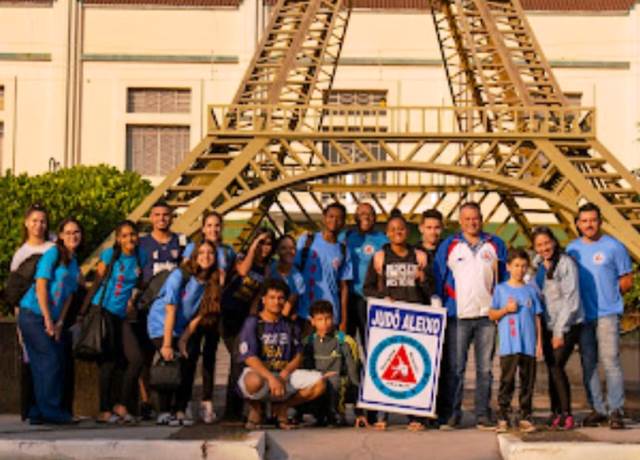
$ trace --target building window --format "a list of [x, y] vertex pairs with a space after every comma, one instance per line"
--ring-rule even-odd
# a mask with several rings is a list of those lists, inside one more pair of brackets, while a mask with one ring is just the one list
[[568, 102], [569, 106], [573, 107], [577, 106], [581, 106], [582, 98], [583, 95], [582, 92], [565, 92], [564, 95]]
[[190, 138], [190, 130], [188, 126], [129, 125], [127, 125], [127, 169], [135, 171], [144, 176], [164, 176], [177, 167], [189, 150]]
[[189, 113], [191, 109], [190, 105], [191, 101], [191, 89], [164, 88], [129, 88], [127, 92], [127, 113]]
[[3, 111], [4, 109], [4, 99], [5, 93], [4, 86], [0, 85], [0, 111]]
[[[387, 103], [387, 90], [333, 90], [325, 93], [325, 101], [330, 105], [358, 105], [376, 107], [385, 107]], [[379, 171], [327, 178], [322, 181], [326, 184], [356, 185], [377, 184], [384, 184], [386, 180], [386, 173]], [[361, 151], [354, 142], [341, 142], [338, 146], [355, 162], [367, 162], [371, 159]], [[326, 141], [323, 145], [323, 153], [328, 160], [334, 163], [343, 161], [338, 149]], [[376, 160], [385, 160], [385, 153], [377, 142], [363, 142], [364, 146]], [[382, 131], [387, 129], [379, 124], [375, 126], [361, 126], [364, 131]], [[332, 199], [331, 193], [322, 193], [322, 199], [326, 201]], [[360, 127], [349, 126], [341, 130], [360, 131]], [[356, 197], [365, 198], [369, 193], [355, 192]], [[337, 198], [346, 199], [346, 193], [338, 193]], [[386, 198], [386, 193], [379, 193], [375, 195], [382, 199]], [[341, 131], [339, 126], [332, 126], [331, 131]], [[363, 115], [370, 115], [374, 112], [363, 110]], [[385, 112], [378, 112], [378, 115], [383, 116]]]

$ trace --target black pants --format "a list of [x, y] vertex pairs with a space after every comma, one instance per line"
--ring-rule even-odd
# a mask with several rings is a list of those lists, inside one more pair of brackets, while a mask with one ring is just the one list
[[565, 368], [573, 350], [580, 340], [582, 324], [575, 324], [568, 332], [564, 334], [564, 345], [556, 349], [552, 349], [552, 333], [546, 328], [543, 329], [543, 349], [546, 364], [548, 368], [549, 382], [549, 392], [551, 403], [551, 411], [555, 414], [571, 414], [571, 390], [570, 383]]
[[[100, 378], [100, 412], [112, 411], [115, 405], [122, 404], [131, 412], [135, 411], [135, 404], [138, 385], [138, 379], [143, 363], [143, 358], [135, 335], [130, 322], [115, 315], [105, 310], [105, 316], [107, 332], [107, 349], [105, 355], [98, 361]], [[121, 386], [117, 382], [116, 375], [117, 371], [123, 371]], [[114, 391], [115, 384], [119, 386]]]
[[521, 418], [525, 419], [530, 417], [532, 413], [532, 401], [535, 381], [536, 369], [536, 361], [535, 357], [522, 354], [514, 354], [500, 357], [501, 374], [498, 399], [500, 411], [499, 415], [500, 419], [507, 420], [511, 412], [511, 402], [515, 388], [516, 372], [519, 374], [520, 386], [519, 396], [520, 414]]
[[366, 351], [367, 341], [367, 300], [363, 297], [352, 292], [349, 296], [347, 326], [347, 334], [356, 340], [358, 334], [363, 348]]
[[202, 401], [212, 401], [215, 381], [215, 374], [216, 354], [220, 338], [220, 332], [217, 324], [211, 327], [198, 327], [190, 339], [188, 347], [189, 360], [194, 360], [193, 365], [197, 364], [198, 359], [202, 354]]

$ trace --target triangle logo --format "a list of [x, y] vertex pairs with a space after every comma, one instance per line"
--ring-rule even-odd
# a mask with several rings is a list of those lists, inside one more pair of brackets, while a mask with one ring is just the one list
[[401, 345], [382, 374], [381, 379], [387, 381], [392, 381], [410, 384], [415, 384], [417, 381], [406, 351], [404, 345]]

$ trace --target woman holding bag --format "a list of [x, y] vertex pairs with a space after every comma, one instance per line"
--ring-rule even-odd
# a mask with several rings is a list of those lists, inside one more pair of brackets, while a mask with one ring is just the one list
[[148, 327], [149, 336], [164, 361], [172, 361], [177, 358], [176, 351], [179, 342], [182, 358], [180, 362], [181, 379], [178, 389], [171, 391], [158, 388], [160, 412], [156, 424], [173, 426], [192, 425], [193, 421], [186, 416], [186, 407], [191, 398], [194, 375], [199, 355], [200, 335], [191, 336], [202, 323], [216, 323], [219, 311], [220, 297], [219, 273], [215, 263], [216, 248], [211, 242], [204, 241], [195, 246], [188, 260], [183, 263], [182, 267], [173, 270], [162, 287], [157, 298], [153, 303], [149, 312]]
[[63, 345], [61, 338], [63, 323], [73, 295], [77, 290], [80, 273], [76, 257], [76, 252], [82, 240], [82, 228], [74, 218], [67, 218], [59, 226], [58, 239], [55, 245], [46, 251], [38, 262], [33, 284], [20, 302], [19, 326], [30, 361], [34, 387], [35, 403], [28, 412], [29, 423], [36, 424], [45, 422], [56, 423], [72, 423], [72, 416], [63, 406], [65, 358]]
[[[130, 322], [126, 321], [127, 314], [132, 312], [135, 307], [131, 298], [134, 290], [138, 286], [145, 260], [144, 252], [138, 249], [138, 230], [133, 222], [126, 220], [117, 225], [115, 231], [116, 242], [113, 247], [102, 251], [97, 269], [100, 285], [91, 300], [92, 304], [102, 307], [106, 329], [106, 346], [103, 354], [98, 360], [100, 379], [100, 408], [99, 423], [133, 423], [134, 419], [129, 412], [134, 407], [138, 376], [142, 368], [143, 360], [139, 345]], [[115, 400], [112, 400], [114, 377], [117, 367], [125, 368], [121, 387], [116, 390]]]

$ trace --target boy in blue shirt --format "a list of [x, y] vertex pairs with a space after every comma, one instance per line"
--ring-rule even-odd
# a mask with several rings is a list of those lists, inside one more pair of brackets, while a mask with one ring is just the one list
[[499, 394], [499, 418], [497, 432], [506, 432], [509, 426], [512, 399], [515, 387], [516, 370], [519, 374], [520, 386], [519, 400], [520, 404], [520, 414], [519, 429], [523, 432], [532, 432], [537, 430], [531, 420], [532, 402], [536, 371], [536, 357], [542, 356], [541, 329], [541, 320], [542, 306], [535, 288], [524, 281], [530, 262], [528, 254], [522, 249], [510, 250], [507, 260], [507, 269], [510, 275], [509, 280], [496, 286], [488, 319], [497, 321], [500, 346], [499, 350], [501, 371]]

